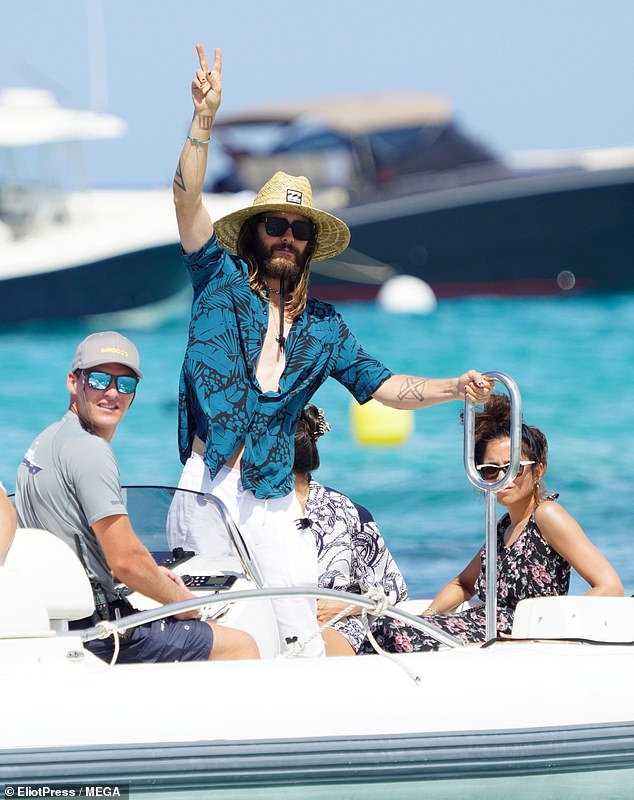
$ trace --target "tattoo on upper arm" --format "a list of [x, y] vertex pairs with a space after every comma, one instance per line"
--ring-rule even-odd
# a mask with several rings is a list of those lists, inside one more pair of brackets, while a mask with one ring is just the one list
[[399, 400], [412, 399], [420, 402], [424, 401], [424, 390], [427, 379], [417, 378], [408, 375], [402, 383], [397, 396]]
[[199, 127], [204, 130], [211, 130], [212, 125], [213, 121], [213, 117], [209, 115], [205, 116], [201, 115], [198, 118]]
[[182, 172], [181, 164], [179, 159], [179, 164], [178, 164], [174, 178], [174, 184], [185, 193], [187, 190], [184, 180]]

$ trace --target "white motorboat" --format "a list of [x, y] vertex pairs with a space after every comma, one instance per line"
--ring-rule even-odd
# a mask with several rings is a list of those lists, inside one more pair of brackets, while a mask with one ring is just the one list
[[[6, 90], [0, 94], [0, 323], [8, 324], [30, 320], [69, 319], [141, 309], [163, 316], [174, 298], [190, 296], [189, 280], [181, 262], [171, 190], [79, 190], [68, 185], [69, 177], [78, 166], [67, 158], [79, 141], [120, 136], [126, 131], [123, 121], [111, 115], [61, 108], [49, 92], [34, 90]], [[215, 218], [250, 202], [253, 193], [240, 196], [205, 195], [205, 203]]]
[[[417, 613], [426, 601], [408, 601], [393, 610], [374, 597], [304, 587], [281, 590], [264, 588], [239, 533], [218, 499], [201, 495], [197, 498], [219, 514], [227, 537], [220, 540], [215, 557], [173, 551], [167, 561], [203, 597], [187, 603], [204, 606], [217, 622], [248, 630], [258, 639], [261, 661], [109, 665], [82, 648], [82, 642], [100, 635], [113, 635], [135, 623], [185, 608], [187, 602], [160, 608], [138, 596], [131, 598], [141, 613], [100, 627], [68, 631], [68, 623], [93, 613], [93, 597], [84, 571], [74, 552], [48, 531], [20, 530], [0, 574], [0, 674], [3, 696], [0, 730], [0, 786], [117, 784], [151, 796], [224, 797], [276, 797], [292, 788], [292, 797], [320, 797], [337, 792], [344, 798], [398, 797], [629, 798], [634, 774], [634, 599], [566, 596], [522, 600], [516, 609], [512, 638], [489, 637], [484, 645], [466, 645], [443, 633], [439, 652], [314, 659], [280, 656], [270, 597], [300, 593], [347, 599], [374, 612], [402, 616], [428, 632], [433, 629]], [[135, 528], [154, 552], [164, 547], [166, 518], [175, 490], [158, 487], [128, 487], [127, 505]], [[512, 444], [510, 475], [517, 466], [520, 451]]]
[[[279, 658], [267, 590], [258, 590], [235, 563], [221, 570], [196, 557], [176, 568], [188, 575], [212, 575], [211, 582], [222, 586], [227, 576], [238, 575], [231, 588], [213, 592], [223, 622], [252, 631], [265, 658], [257, 662], [222, 662], [109, 666], [82, 648], [82, 633], [64, 631], [66, 621], [92, 612], [92, 593], [73, 552], [48, 532], [20, 531], [9, 565], [0, 569], [0, 672], [4, 689], [0, 733], [0, 784], [128, 784], [136, 792], [200, 791], [203, 798], [212, 789], [253, 790], [293, 788], [294, 798], [345, 786], [345, 797], [417, 797], [483, 796], [544, 797], [630, 797], [634, 763], [634, 699], [630, 685], [634, 662], [634, 598], [549, 597], [523, 601], [518, 608], [512, 640], [493, 640], [486, 646], [449, 646], [437, 652], [315, 660]], [[411, 602], [405, 605], [410, 612], [422, 607]]]
[[[346, 797], [383, 797], [388, 788], [393, 796], [450, 797], [468, 791], [468, 796], [555, 797], [629, 797], [634, 769], [634, 698], [630, 686], [634, 662], [634, 598], [548, 597], [523, 601], [517, 609], [512, 639], [491, 641], [485, 646], [449, 646], [437, 652], [315, 660], [279, 658], [273, 621], [267, 598], [275, 592], [257, 589], [237, 562], [212, 566], [199, 556], [175, 568], [185, 575], [211, 576], [208, 582], [218, 587], [237, 577], [230, 589], [216, 589], [211, 597], [223, 621], [254, 633], [264, 658], [257, 662], [107, 665], [82, 648], [82, 632], [64, 630], [68, 621], [92, 613], [92, 594], [81, 565], [69, 548], [47, 532], [20, 531], [6, 567], [0, 569], [0, 672], [4, 689], [0, 747], [0, 785], [116, 783], [156, 796], [163, 791], [221, 789], [236, 790], [293, 787], [294, 796], [315, 796], [316, 788], [345, 787]], [[171, 491], [152, 489], [149, 498], [171, 498]], [[409, 613], [424, 606], [411, 601], [404, 606]]]

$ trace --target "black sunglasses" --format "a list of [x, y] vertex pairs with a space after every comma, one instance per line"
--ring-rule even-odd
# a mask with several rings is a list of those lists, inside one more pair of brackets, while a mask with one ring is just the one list
[[[482, 464], [475, 467], [485, 481], [495, 481], [501, 471], [506, 472], [510, 466], [510, 462], [502, 465], [490, 464]], [[535, 461], [520, 461], [517, 473], [517, 477], [522, 476], [525, 466], [531, 465], [535, 463]]]
[[87, 376], [88, 386], [94, 390], [103, 391], [107, 390], [113, 381], [115, 381], [117, 391], [122, 394], [131, 394], [135, 392], [140, 378], [133, 376], [115, 376], [105, 372], [97, 371], [82, 371], [82, 374]]
[[316, 230], [315, 224], [308, 220], [296, 220], [290, 223], [287, 219], [279, 217], [265, 217], [261, 220], [264, 224], [267, 235], [274, 237], [282, 237], [290, 227], [294, 238], [299, 241], [307, 241], [313, 238]]

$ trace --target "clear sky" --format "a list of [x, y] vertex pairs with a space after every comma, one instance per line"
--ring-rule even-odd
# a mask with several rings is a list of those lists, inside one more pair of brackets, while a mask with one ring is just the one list
[[[91, 180], [98, 186], [145, 187], [169, 185], [191, 113], [190, 80], [197, 63], [194, 44], [200, 40], [211, 54], [214, 46], [222, 46], [224, 57], [223, 110], [234, 111], [271, 101], [341, 92], [417, 90], [441, 93], [451, 101], [461, 123], [501, 153], [529, 149], [634, 145], [634, 0], [306, 0], [294, 3], [257, 0], [0, 0], [0, 87], [29, 86], [53, 89], [65, 105], [104, 105], [129, 124], [125, 139], [89, 145]], [[94, 34], [103, 18], [103, 36]]]

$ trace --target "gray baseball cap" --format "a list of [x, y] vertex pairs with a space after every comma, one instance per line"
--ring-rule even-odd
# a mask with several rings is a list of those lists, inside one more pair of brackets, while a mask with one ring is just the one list
[[134, 371], [138, 378], [143, 378], [139, 365], [139, 355], [136, 347], [130, 340], [120, 334], [113, 331], [106, 331], [89, 335], [78, 345], [73, 361], [71, 371], [75, 371], [79, 369], [89, 369], [107, 363], [117, 363], [128, 367]]

